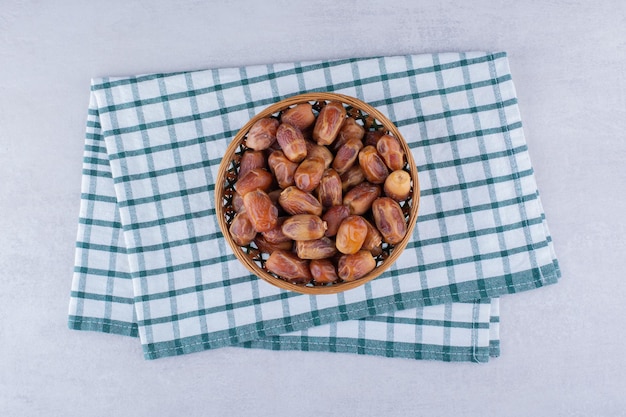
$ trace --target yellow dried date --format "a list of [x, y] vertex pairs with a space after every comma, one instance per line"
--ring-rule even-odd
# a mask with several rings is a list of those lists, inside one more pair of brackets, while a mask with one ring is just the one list
[[271, 253], [265, 264], [267, 270], [292, 283], [305, 283], [312, 280], [312, 276], [309, 267], [309, 262], [298, 258], [295, 254], [285, 251], [279, 250]]
[[360, 250], [367, 235], [367, 228], [366, 221], [360, 216], [351, 215], [344, 219], [341, 223], [337, 232], [335, 245], [336, 245], [338, 251], [344, 254], [352, 254], [357, 252]]
[[370, 251], [362, 250], [354, 254], [348, 254], [341, 256], [338, 262], [338, 277], [347, 282], [356, 280], [363, 277], [376, 268], [376, 262]]
[[411, 178], [409, 173], [403, 170], [396, 170], [389, 174], [389, 175], [385, 181], [383, 189], [386, 196], [398, 201], [403, 201], [407, 199], [410, 193], [411, 187]]
[[380, 197], [373, 202], [372, 207], [372, 212], [375, 222], [377, 228], [383, 237], [384, 242], [395, 245], [401, 242], [405, 236], [407, 231], [407, 226], [405, 218], [400, 205], [394, 200], [388, 197]]
[[283, 234], [294, 240], [310, 240], [319, 239], [323, 237], [327, 227], [327, 224], [319, 216], [308, 214], [297, 214], [285, 220], [282, 226], [282, 230]]
[[317, 142], [320, 145], [330, 145], [336, 138], [343, 123], [347, 113], [342, 103], [332, 101], [328, 103], [321, 109], [314, 126], [313, 133], [313, 140]]

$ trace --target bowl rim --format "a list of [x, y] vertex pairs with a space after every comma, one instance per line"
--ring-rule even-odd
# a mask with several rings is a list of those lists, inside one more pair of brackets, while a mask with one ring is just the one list
[[[324, 92], [313, 92], [294, 95], [273, 103], [250, 119], [237, 133], [229, 143], [219, 167], [215, 183], [215, 203], [216, 215], [221, 232], [236, 257], [252, 274], [277, 287], [287, 290], [310, 295], [335, 294], [359, 287], [373, 280], [391, 267], [406, 247], [411, 238], [417, 220], [420, 198], [420, 187], [418, 173], [411, 151], [406, 141], [394, 123], [378, 110], [372, 106], [354, 97], [336, 93]], [[275, 277], [263, 269], [253, 260], [231, 238], [225, 214], [225, 207], [224, 192], [227, 181], [226, 176], [235, 155], [246, 135], [254, 123], [260, 119], [272, 116], [294, 105], [304, 103], [337, 101], [362, 111], [380, 123], [385, 130], [398, 139], [404, 151], [413, 184], [413, 191], [406, 235], [401, 242], [393, 246], [391, 254], [379, 265], [372, 271], [359, 279], [352, 281], [323, 286], [309, 286], [294, 284], [280, 278]]]

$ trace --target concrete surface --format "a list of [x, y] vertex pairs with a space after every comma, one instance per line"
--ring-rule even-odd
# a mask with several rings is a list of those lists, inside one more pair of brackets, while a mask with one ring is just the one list
[[[479, 416], [626, 416], [626, 277], [626, 195], [626, 1], [431, 2], [428, 6], [411, 1], [171, 1], [33, 1], [3, 0], [0, 4], [0, 416], [202, 416], [243, 415], [278, 416]], [[508, 51], [530, 151], [563, 274], [561, 284], [502, 299], [502, 356], [486, 365], [438, 363], [340, 354], [257, 351], [232, 348], [145, 362], [137, 340], [117, 336], [69, 331], [66, 322], [78, 208], [84, 125], [91, 77], [323, 58], [467, 50]]]

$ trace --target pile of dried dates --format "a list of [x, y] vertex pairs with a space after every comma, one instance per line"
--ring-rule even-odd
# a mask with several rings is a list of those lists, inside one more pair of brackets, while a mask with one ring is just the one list
[[281, 112], [279, 116], [260, 119], [250, 129], [244, 142], [246, 149], [241, 156], [232, 204], [237, 213], [230, 224], [229, 232], [234, 242], [241, 247], [253, 244], [262, 252], [269, 254], [264, 266], [267, 270], [292, 283], [321, 285], [358, 280], [376, 268], [376, 256], [381, 255], [383, 242], [393, 246], [402, 241], [407, 231], [405, 216], [399, 203], [407, 199], [412, 189], [411, 175], [404, 169], [406, 156], [397, 138], [378, 130], [368, 131], [350, 115], [342, 103], [330, 101], [320, 108], [318, 116], [310, 103], [298, 104]]

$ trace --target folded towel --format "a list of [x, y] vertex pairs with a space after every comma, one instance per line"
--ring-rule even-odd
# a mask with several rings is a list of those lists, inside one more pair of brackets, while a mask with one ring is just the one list
[[[227, 346], [326, 351], [452, 361], [484, 361], [499, 354], [498, 296], [532, 289], [556, 282], [560, 274], [533, 174], [506, 54], [477, 52], [416, 55], [266, 65], [93, 80], [88, 115], [75, 269], [70, 300], [69, 328], [139, 336], [146, 360]], [[214, 205], [214, 179], [227, 145], [241, 127], [259, 111], [282, 98], [309, 91], [333, 91], [359, 98], [377, 108], [395, 123], [410, 146], [418, 168], [421, 190], [419, 216], [412, 238], [397, 262], [378, 278], [358, 288], [338, 294], [311, 296], [281, 290], [250, 274], [234, 256], [217, 226]]]

